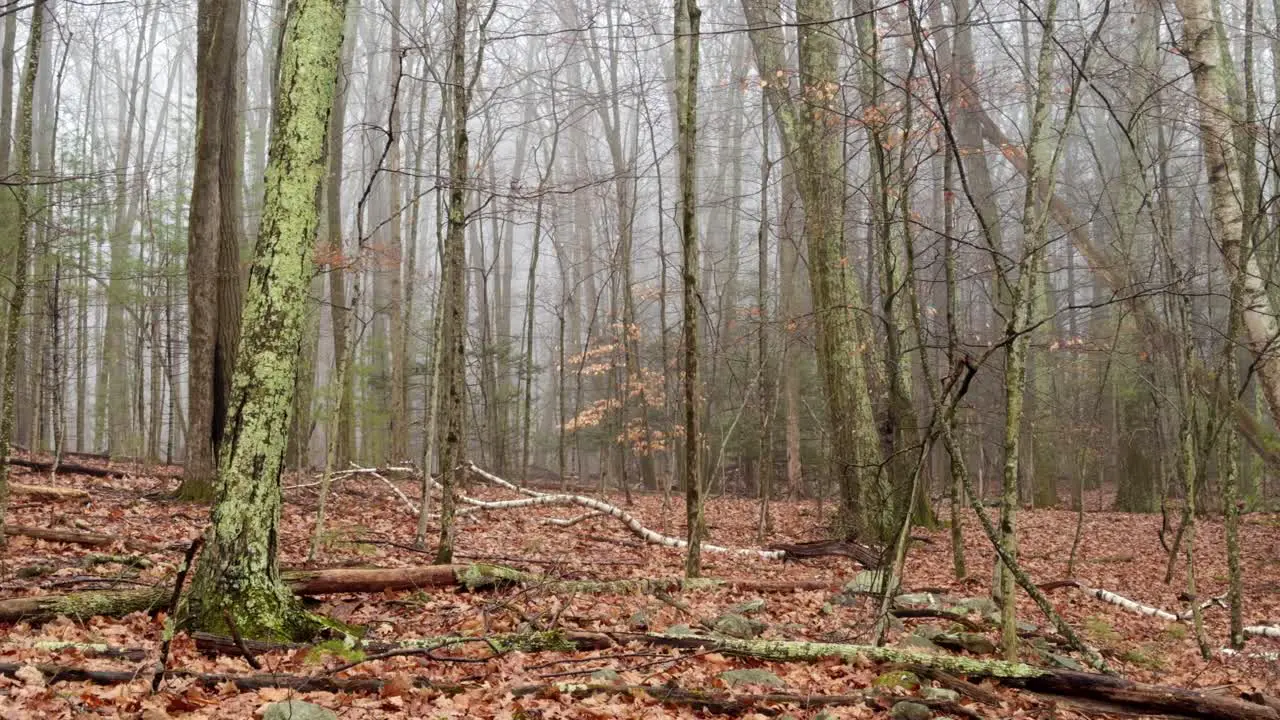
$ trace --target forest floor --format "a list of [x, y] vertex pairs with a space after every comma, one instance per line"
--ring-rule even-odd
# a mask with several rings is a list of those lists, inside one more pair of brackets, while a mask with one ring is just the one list
[[[151, 682], [165, 631], [164, 617], [136, 613], [123, 617], [0, 625], [0, 663], [40, 664], [136, 672], [137, 680], [119, 683], [45, 682], [38, 672], [0, 678], [0, 715], [5, 718], [103, 716], [248, 718], [272, 703], [296, 697], [334, 710], [340, 718], [451, 717], [701, 717], [711, 711], [638, 691], [577, 694], [559, 683], [663, 686], [755, 701], [734, 709], [736, 715], [842, 718], [889, 717], [896, 695], [916, 690], [889, 686], [884, 697], [815, 708], [759, 700], [761, 694], [846, 695], [865, 692], [887, 668], [868, 662], [776, 662], [687, 649], [634, 646], [571, 652], [494, 653], [484, 644], [459, 645], [434, 654], [367, 659], [337, 676], [381, 678], [381, 691], [360, 693], [300, 692], [279, 688], [239, 691], [232, 683], [204, 686], [172, 676], [153, 694]], [[600, 631], [665, 631], [679, 625], [699, 627], [735, 607], [764, 624], [765, 638], [851, 643], [869, 643], [878, 600], [868, 596], [840, 602], [835, 590], [810, 590], [761, 594], [726, 588], [666, 593], [600, 594], [549, 592], [527, 587], [471, 593], [450, 589], [322, 596], [314, 610], [368, 629], [367, 638], [390, 642], [441, 635], [492, 635], [534, 626]], [[176, 487], [178, 468], [139, 468], [120, 477], [18, 472], [14, 481], [85, 489], [92, 498], [57, 502], [14, 495], [9, 523], [106, 534], [121, 540], [110, 547], [86, 547], [13, 536], [0, 557], [0, 599], [108, 587], [111, 578], [170, 587], [182, 550], [146, 553], [142, 568], [94, 555], [135, 555], [122, 540], [186, 545], [202, 531], [208, 510], [164, 499]], [[613, 518], [600, 515], [562, 529], [543, 520], [578, 515], [578, 510], [552, 507], [475, 513], [459, 525], [456, 562], [492, 562], [555, 577], [604, 579], [677, 577], [683, 570], [683, 551], [644, 544]], [[1190, 626], [1132, 613], [1068, 587], [1047, 592], [1054, 605], [1127, 678], [1235, 697], [1248, 690], [1280, 694], [1278, 640], [1251, 638], [1246, 655], [1201, 660]], [[1073, 579], [1155, 607], [1181, 612], [1186, 567], [1180, 560], [1172, 584], [1163, 583], [1167, 555], [1157, 538], [1161, 517], [1089, 511], [1086, 517]], [[415, 523], [404, 502], [379, 478], [353, 477], [337, 482], [318, 566], [428, 566], [432, 556], [410, 550]], [[914, 533], [929, 540], [912, 545], [903, 586], [965, 598], [989, 593], [993, 554], [972, 516], [964, 528], [970, 580], [954, 582], [947, 529]], [[1245, 624], [1269, 624], [1280, 619], [1280, 515], [1248, 514], [1242, 520]], [[826, 557], [788, 563], [739, 555], [704, 553], [704, 575], [730, 580], [827, 583], [838, 589], [862, 569], [846, 557]], [[1064, 579], [1077, 521], [1072, 511], [1040, 510], [1020, 514], [1021, 561], [1038, 583]], [[969, 704], [935, 716], [1066, 718], [1115, 716], [1087, 703], [1018, 691], [984, 682], [999, 705]], [[282, 565], [302, 566], [316, 508], [316, 493], [310, 476], [288, 477], [281, 539]], [[706, 506], [711, 542], [736, 547], [756, 547], [757, 502], [719, 497]], [[1225, 594], [1227, 574], [1221, 522], [1205, 518], [1197, 524], [1196, 548], [1200, 598]], [[264, 672], [318, 677], [359, 658], [341, 650], [285, 649], [257, 656]], [[771, 543], [821, 539], [823, 525], [816, 502], [774, 502]], [[180, 632], [172, 644], [168, 668], [233, 675], [253, 674], [244, 656], [205, 656]], [[662, 497], [638, 496], [627, 510], [655, 531], [681, 536], [684, 510], [679, 497], [664, 511]], [[1227, 645], [1227, 611], [1211, 606], [1203, 615], [1214, 648]], [[40, 649], [48, 641], [104, 644], [134, 653], [109, 658], [86, 648]], [[898, 643], [926, 624], [944, 620], [906, 619], [889, 634]], [[1019, 619], [1044, 629], [1046, 622], [1021, 592]], [[474, 486], [467, 492], [487, 499], [512, 498], [511, 492]], [[417, 498], [413, 480], [396, 481], [406, 495]], [[1023, 660], [1045, 664], [1029, 644]], [[416, 687], [424, 677], [451, 690]], [[515, 689], [540, 685], [538, 693], [515, 695]], [[744, 669], [765, 670], [772, 675], [728, 672]], [[998, 631], [987, 626], [985, 636], [998, 642]], [[1085, 506], [1095, 508], [1106, 500], [1095, 496]]]

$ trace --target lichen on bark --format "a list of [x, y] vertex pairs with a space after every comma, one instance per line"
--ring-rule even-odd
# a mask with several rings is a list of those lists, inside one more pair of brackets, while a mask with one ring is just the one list
[[306, 302], [313, 266], [313, 250], [318, 219], [318, 192], [325, 168], [326, 131], [335, 88], [345, 11], [344, 0], [291, 0], [285, 29], [260, 231], [255, 244], [224, 441], [219, 455], [217, 493], [205, 549], [200, 557], [183, 613], [188, 626], [218, 632], [234, 631], [245, 637], [272, 640], [303, 640], [324, 626], [304, 611], [281, 579], [276, 559], [281, 502], [280, 475], [284, 464]]

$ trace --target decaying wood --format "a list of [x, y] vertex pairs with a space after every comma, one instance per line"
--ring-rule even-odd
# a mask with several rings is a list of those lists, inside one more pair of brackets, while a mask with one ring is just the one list
[[185, 548], [187, 543], [178, 543], [165, 545], [104, 534], [51, 528], [6, 524], [3, 529], [5, 535], [29, 537], [42, 540], [94, 547], [107, 547], [117, 543], [130, 550], [143, 553], [160, 552]]
[[[121, 477], [127, 474], [125, 471], [73, 463], [62, 462], [57, 465], [56, 474], [78, 474], [96, 477], [109, 478]], [[19, 458], [10, 458], [8, 462], [11, 465], [38, 471], [48, 472], [55, 470], [54, 464], [49, 461], [32, 460]]]
[[90, 495], [87, 491], [78, 488], [42, 485], [32, 485], [16, 483], [10, 483], [9, 487], [11, 494], [28, 496], [35, 499], [56, 501], [65, 500], [89, 499]]
[[[705, 579], [689, 580], [673, 578], [611, 580], [568, 580], [529, 573], [501, 566], [481, 564], [459, 564], [385, 569], [351, 568], [286, 571], [283, 578], [297, 595], [383, 592], [389, 590], [460, 588], [473, 591], [500, 586], [519, 585], [550, 593], [599, 594], [645, 594], [661, 591], [691, 591], [730, 587], [748, 592], [769, 593], [787, 593], [806, 590], [836, 590], [838, 586], [818, 581], [765, 581], [746, 579]], [[97, 615], [120, 616], [133, 612], [153, 610], [164, 598], [165, 592], [149, 588], [140, 590], [80, 593], [0, 599], [0, 622], [44, 622], [61, 615], [82, 619]]]
[[[590, 650], [631, 643], [714, 651], [730, 655], [779, 661], [866, 660], [903, 666], [983, 702], [995, 704], [999, 699], [978, 687], [960, 680], [958, 676], [987, 677], [1001, 684], [1030, 691], [1104, 701], [1129, 710], [1225, 720], [1279, 720], [1280, 716], [1274, 708], [1230, 697], [1209, 694], [1173, 687], [1143, 684], [1108, 675], [1040, 668], [1020, 663], [940, 655], [885, 647], [773, 640], [739, 640], [727, 638], [615, 632], [605, 633], [570, 633], [562, 630], [495, 636], [426, 638], [396, 644], [400, 649], [446, 647], [463, 642], [485, 642], [496, 656], [516, 649], [522, 652]], [[174, 673], [175, 677], [189, 677], [201, 682], [234, 682], [243, 689], [271, 686], [326, 690], [378, 690], [382, 685], [362, 679], [345, 686], [325, 685], [328, 679], [272, 676], [279, 685], [262, 685], [262, 676], [243, 676], [243, 684], [232, 676], [208, 676]], [[90, 675], [85, 670], [40, 666], [47, 678], [101, 682], [122, 682], [134, 678], [134, 673]], [[197, 636], [197, 647], [226, 649], [235, 644], [225, 638]], [[0, 673], [13, 675], [21, 665], [0, 665]], [[759, 702], [791, 703], [782, 694]], [[249, 649], [258, 652], [274, 648], [255, 645]], [[422, 679], [420, 686], [440, 687]]]
[[1052, 670], [1034, 677], [1021, 679], [1000, 679], [1002, 683], [1035, 691], [1102, 700], [1137, 710], [1223, 720], [1276, 720], [1280, 715], [1275, 709], [1230, 697], [1208, 694], [1180, 688], [1139, 683], [1115, 676], [1060, 670]]
[[982, 632], [988, 629], [984, 624], [969, 618], [959, 613], [936, 608], [914, 608], [896, 607], [889, 610], [892, 615], [899, 618], [934, 618], [943, 619], [963, 626], [967, 629], [976, 632]]
[[783, 551], [783, 560], [793, 560], [832, 556], [842, 556], [851, 558], [867, 569], [877, 569], [883, 565], [881, 551], [852, 541], [844, 540], [829, 540], [792, 544], [774, 544], [769, 546], [770, 550]]
[[[230, 682], [240, 691], [251, 691], [266, 688], [286, 688], [300, 691], [347, 692], [377, 692], [385, 685], [384, 681], [374, 677], [337, 678], [326, 676], [306, 676], [279, 674], [235, 675], [199, 673], [186, 671], [171, 671], [166, 676], [171, 679], [193, 681], [205, 687], [214, 687]], [[117, 671], [95, 670], [46, 664], [33, 665], [43, 674], [46, 683], [71, 682], [88, 682], [105, 685], [127, 683], [142, 679], [143, 675], [135, 671]], [[414, 677], [414, 687], [435, 689], [446, 692], [458, 692], [465, 688], [458, 685], [434, 683], [425, 677]], [[0, 675], [14, 677], [25, 664], [15, 663], [0, 663]]]

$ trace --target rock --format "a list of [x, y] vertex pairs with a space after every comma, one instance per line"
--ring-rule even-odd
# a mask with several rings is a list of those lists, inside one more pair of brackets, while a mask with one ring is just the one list
[[908, 691], [912, 691], [920, 687], [921, 683], [919, 678], [914, 673], [904, 670], [893, 670], [880, 674], [872, 683], [872, 687], [881, 689], [894, 688], [900, 688]]
[[721, 672], [718, 677], [730, 686], [747, 685], [758, 685], [776, 688], [785, 687], [785, 682], [771, 672], [761, 669], [739, 669]]
[[666, 634], [677, 637], [693, 635], [694, 634], [690, 626], [684, 624], [672, 625], [667, 629]]
[[939, 599], [933, 593], [905, 593], [894, 598], [894, 604], [899, 607], [910, 607], [935, 608], [940, 605]]
[[609, 669], [601, 669], [593, 672], [590, 677], [593, 681], [601, 683], [616, 683], [620, 681], [620, 676], [615, 670]]
[[929, 687], [924, 687], [921, 691], [921, 697], [931, 700], [936, 700], [952, 702], [956, 702], [960, 699], [960, 695], [957, 691], [945, 688]]
[[629, 629], [642, 631], [648, 629], [650, 625], [650, 618], [646, 610], [641, 609], [633, 613], [629, 619], [628, 624]]
[[1065, 669], [1084, 673], [1085, 669], [1080, 663], [1068, 656], [1049, 652], [1043, 654], [1049, 661]]
[[925, 623], [917, 626], [913, 635], [932, 641], [937, 637], [946, 633], [942, 628], [937, 625], [929, 623]]
[[843, 592], [847, 594], [851, 594], [871, 592], [876, 593], [880, 592], [884, 579], [884, 572], [879, 570], [874, 571], [868, 570], [858, 572], [854, 579], [848, 582], [843, 588]]
[[942, 648], [937, 645], [928, 639], [914, 634], [910, 634], [902, 638], [898, 643], [899, 646], [905, 649], [936, 653], [942, 652]]
[[337, 714], [331, 710], [315, 704], [298, 700], [288, 700], [267, 705], [263, 714], [263, 720], [337, 720]]
[[992, 599], [988, 597], [970, 597], [962, 599], [956, 604], [956, 608], [967, 613], [976, 613], [982, 615], [987, 615], [1000, 612], [1000, 606]]
[[742, 615], [750, 615], [762, 611], [766, 605], [765, 600], [761, 598], [755, 598], [739, 604], [731, 608], [730, 612]]
[[1027, 622], [1019, 621], [1015, 624], [1018, 633], [1030, 634], [1038, 631], [1039, 627], [1037, 625]]
[[977, 633], [968, 632], [956, 633], [960, 645], [967, 651], [977, 654], [990, 654], [996, 651], [996, 645], [985, 635]]
[[740, 639], [751, 639], [759, 636], [767, 628], [767, 624], [759, 621], [750, 619], [739, 614], [729, 613], [718, 617], [713, 623], [713, 627], [716, 633]]
[[946, 647], [962, 649], [975, 654], [989, 654], [995, 652], [997, 646], [988, 638], [982, 634], [967, 632], [942, 632], [930, 638], [935, 644]]
[[920, 703], [908, 701], [902, 701], [895, 704], [890, 713], [890, 717], [896, 720], [928, 720], [933, 716], [929, 707]]

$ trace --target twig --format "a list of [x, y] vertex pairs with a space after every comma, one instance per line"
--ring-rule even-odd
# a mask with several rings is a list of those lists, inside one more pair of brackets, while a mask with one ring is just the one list
[[239, 631], [233, 617], [228, 612], [224, 611], [223, 615], [234, 642], [244, 658], [253, 670], [262, 670], [261, 665], [253, 654], [251, 653]]
[[177, 574], [175, 581], [174, 589], [167, 612], [167, 625], [165, 630], [159, 659], [157, 663], [158, 667], [151, 684], [153, 693], [158, 691], [167, 668], [167, 662], [174, 633], [172, 623], [180, 601], [183, 586], [196, 554], [203, 542], [203, 536], [197, 536], [190, 544], [184, 556], [184, 561]]

